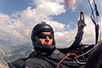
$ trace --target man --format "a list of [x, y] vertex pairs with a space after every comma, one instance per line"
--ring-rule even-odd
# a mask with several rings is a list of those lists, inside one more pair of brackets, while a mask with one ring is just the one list
[[[58, 50], [55, 46], [54, 32], [52, 27], [48, 24], [47, 24], [44, 22], [37, 24], [33, 29], [31, 37], [32, 43], [34, 47], [34, 49], [35, 51], [30, 54], [28, 58], [19, 59], [15, 61], [8, 63], [9, 67], [12, 68], [77, 68], [81, 66], [83, 65], [81, 65], [76, 62], [71, 62], [73, 61], [71, 57], [71, 59], [66, 57], [66, 54], [68, 51], [69, 50], [71, 49], [68, 48], [64, 49], [60, 49]], [[79, 45], [80, 42], [82, 38], [81, 38], [79, 38], [80, 37], [79, 35], [77, 35], [80, 41], [79, 40], [77, 44]], [[78, 31], [81, 32], [83, 35], [83, 32], [82, 31]], [[65, 56], [66, 58], [67, 59], [63, 59]], [[83, 28], [82, 26], [81, 30]], [[80, 34], [79, 32], [78, 34]], [[81, 37], [82, 37], [82, 35], [81, 35]], [[72, 46], [71, 48], [73, 48]], [[74, 43], [75, 45], [75, 42]]]

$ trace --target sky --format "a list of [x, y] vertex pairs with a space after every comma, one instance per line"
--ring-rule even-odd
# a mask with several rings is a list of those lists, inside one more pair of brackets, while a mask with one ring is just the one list
[[[39, 23], [43, 21], [47, 22], [49, 24], [53, 27], [55, 34], [56, 46], [60, 48], [65, 47], [69, 47], [73, 42], [77, 33], [78, 28], [77, 27], [77, 22], [79, 19], [81, 9], [82, 10], [83, 10], [85, 17], [85, 21], [86, 25], [84, 29], [84, 35], [82, 41], [82, 43], [87, 44], [91, 44], [95, 43], [95, 27], [90, 18], [91, 12], [90, 6], [89, 5], [88, 0], [71, 0], [69, 7], [68, 9], [65, 2], [65, 0], [0, 0], [0, 39], [3, 40], [9, 41], [13, 43], [13, 45], [12, 46], [20, 44], [22, 44], [26, 43], [31, 42], [30, 35], [31, 37], [31, 32], [34, 26]], [[98, 19], [98, 24], [100, 24], [101, 24], [102, 18], [102, 1], [100, 0], [95, 0], [95, 1], [97, 5], [98, 11], [99, 9], [100, 17]], [[93, 0], [90, 0], [93, 8]], [[102, 28], [101, 25], [100, 25], [100, 29], [101, 29]], [[100, 32], [101, 33], [102, 31], [100, 30]], [[101, 38], [101, 35], [100, 36]]]

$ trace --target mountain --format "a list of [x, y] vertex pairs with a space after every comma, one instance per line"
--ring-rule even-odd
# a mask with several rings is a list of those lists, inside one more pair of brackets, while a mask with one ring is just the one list
[[9, 68], [6, 62], [1, 58], [0, 59], [0, 68]]
[[19, 34], [19, 29], [18, 32], [15, 32], [15, 30], [10, 30], [10, 33], [8, 29], [8, 31], [4, 29], [1, 28], [0, 31], [0, 57], [4, 59], [4, 60], [8, 62], [9, 61], [10, 61], [20, 58], [27, 57], [29, 54], [30, 53], [32, 52], [33, 48], [31, 43], [29, 39], [30, 39], [29, 36], [31, 35], [27, 36], [26, 35], [26, 31], [25, 34], [22, 30]]
[[32, 52], [33, 48], [31, 44], [32, 43], [26, 43], [26, 44], [15, 46], [13, 46], [9, 47], [9, 51], [5, 53], [5, 54], [3, 58], [6, 62], [15, 60], [19, 58], [25, 58], [26, 57]]
[[[33, 47], [31, 43], [32, 42], [27, 42], [27, 43], [22, 41], [18, 39], [18, 40], [15, 38], [7, 39], [7, 37], [5, 38], [1, 38], [0, 36], [0, 68], [8, 68], [6, 61], [7, 62], [12, 61], [17, 59], [20, 58], [25, 58], [33, 51]], [[14, 40], [13, 41], [13, 39], [14, 39]]]
[[[12, 38], [6, 37], [7, 38], [3, 37], [0, 37], [0, 47], [2, 45], [10, 47], [8, 46], [16, 46], [21, 45], [27, 43], [27, 41], [19, 40], [21, 39], [14, 38], [10, 37]], [[29, 41], [28, 40], [28, 42], [29, 42]]]

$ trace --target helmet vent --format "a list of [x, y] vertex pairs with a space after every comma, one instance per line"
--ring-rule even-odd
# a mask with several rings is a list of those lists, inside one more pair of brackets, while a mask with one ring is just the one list
[[42, 21], [42, 22], [40, 23], [45, 24], [47, 23]]

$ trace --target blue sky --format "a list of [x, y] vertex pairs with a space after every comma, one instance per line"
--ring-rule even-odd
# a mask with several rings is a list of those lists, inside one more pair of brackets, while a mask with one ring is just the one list
[[25, 9], [29, 6], [29, 4], [27, 0], [0, 0], [0, 11], [6, 14], [11, 15], [13, 13], [15, 12], [13, 11], [21, 11]]
[[[0, 39], [5, 40], [11, 40], [11, 42], [16, 42], [19, 41], [13, 45], [23, 44], [27, 42], [31, 42], [29, 41], [30, 39], [31, 31], [33, 27], [33, 26], [42, 21], [45, 21], [53, 27], [55, 32], [55, 36], [58, 48], [59, 47], [63, 47], [70, 46], [74, 40], [74, 38], [77, 32], [77, 21], [79, 17], [80, 11], [79, 9], [81, 9], [83, 10], [85, 15], [85, 19], [87, 26], [85, 27], [85, 31], [84, 35], [83, 40], [82, 42], [86, 44], [89, 43], [94, 43], [94, 26], [90, 19], [90, 15], [91, 13], [90, 8], [88, 2], [88, 0], [72, 0], [74, 5], [73, 6], [71, 9], [67, 9], [66, 5], [64, 0], [0, 0]], [[99, 23], [101, 23], [102, 16], [101, 11], [102, 13], [101, 5], [102, 7], [102, 1], [100, 0], [95, 0], [97, 4], [99, 12], [100, 12], [100, 18]], [[92, 4], [93, 6], [92, 0], [90, 0]], [[74, 9], [76, 10], [71, 10]]]

